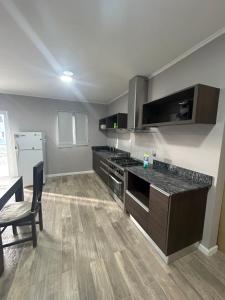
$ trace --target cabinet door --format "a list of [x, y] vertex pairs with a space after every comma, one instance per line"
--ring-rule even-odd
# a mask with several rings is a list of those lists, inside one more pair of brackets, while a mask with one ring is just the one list
[[109, 175], [107, 167], [104, 162], [105, 161], [100, 160], [99, 162], [99, 166], [100, 172], [99, 174], [102, 180], [108, 185], [109, 181]]
[[167, 242], [168, 222], [168, 215], [170, 198], [169, 195], [160, 190], [156, 187], [153, 185], [151, 185], [150, 188], [149, 214], [149, 234], [152, 239], [162, 251], [166, 254], [167, 254]]
[[170, 212], [168, 231], [168, 239], [167, 250], [169, 255], [175, 252], [191, 245], [201, 240], [202, 238], [204, 223], [206, 204], [208, 189], [204, 188], [185, 192], [174, 195], [171, 197]]
[[98, 154], [97, 156], [97, 154], [93, 152], [93, 168], [96, 173], [100, 175], [101, 174], [100, 167], [100, 158]]
[[96, 173], [97, 165], [97, 157], [95, 153], [93, 151], [93, 169]]

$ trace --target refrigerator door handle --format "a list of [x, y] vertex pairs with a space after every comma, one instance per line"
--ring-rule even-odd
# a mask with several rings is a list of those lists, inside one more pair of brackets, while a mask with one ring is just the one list
[[19, 145], [17, 144], [15, 144], [15, 149], [17, 161], [18, 161], [19, 157]]

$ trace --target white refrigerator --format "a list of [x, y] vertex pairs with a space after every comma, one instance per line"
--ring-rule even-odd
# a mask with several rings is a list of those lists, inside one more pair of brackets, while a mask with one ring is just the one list
[[14, 134], [17, 163], [18, 175], [23, 177], [23, 181], [24, 187], [33, 185], [33, 166], [39, 162], [44, 160], [44, 169], [43, 180], [45, 184], [46, 166], [46, 138], [44, 132], [19, 132]]

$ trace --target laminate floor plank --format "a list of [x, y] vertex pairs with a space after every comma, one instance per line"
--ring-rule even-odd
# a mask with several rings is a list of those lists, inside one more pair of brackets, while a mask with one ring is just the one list
[[134, 266], [130, 260], [124, 249], [123, 251], [117, 252], [115, 254], [116, 259], [123, 276], [130, 291], [130, 292], [132, 299], [149, 299], [149, 293], [147, 287], [144, 285], [140, 276], [136, 270]]
[[103, 259], [98, 259], [94, 261], [90, 263], [90, 265], [93, 278], [96, 292], [97, 299], [102, 300], [108, 299], [111, 300], [115, 299], [111, 283], [105, 266]]
[[[92, 300], [105, 299], [128, 300], [133, 299], [143, 300], [147, 299], [164, 300], [200, 300], [225, 299], [225, 256], [219, 252], [212, 257], [207, 257], [198, 251], [192, 253], [178, 260], [170, 265], [165, 264], [154, 249], [133, 223], [112, 198], [107, 187], [95, 173], [61, 177], [49, 178], [44, 188], [42, 201], [43, 209], [44, 229], [41, 233], [38, 229], [38, 245], [36, 249], [32, 248], [32, 243], [23, 244], [4, 249], [5, 265], [5, 271], [0, 280], [0, 300], [23, 300], [43, 300], [47, 299], [74, 300]], [[3, 235], [4, 242], [18, 237], [13, 237], [11, 228], [7, 228]], [[25, 200], [31, 201], [32, 195], [32, 189], [25, 189]], [[26, 235], [31, 228], [26, 227], [18, 230], [19, 236]]]

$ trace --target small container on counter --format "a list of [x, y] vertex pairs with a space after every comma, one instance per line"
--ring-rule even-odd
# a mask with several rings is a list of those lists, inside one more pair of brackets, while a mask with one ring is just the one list
[[143, 164], [143, 166], [145, 169], [149, 167], [149, 156], [146, 152], [144, 155]]

